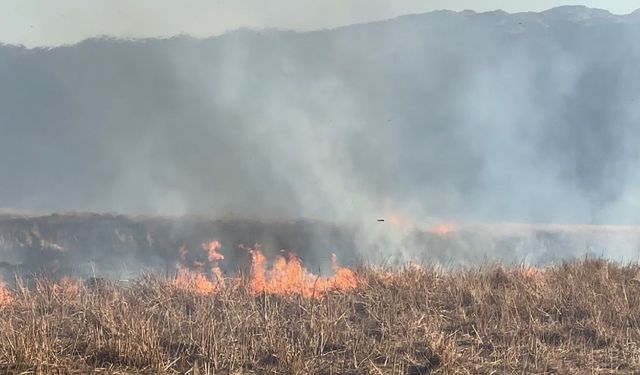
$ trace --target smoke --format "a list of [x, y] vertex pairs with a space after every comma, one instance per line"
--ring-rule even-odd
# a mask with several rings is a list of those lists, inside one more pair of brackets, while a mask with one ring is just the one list
[[198, 214], [263, 218], [305, 217], [359, 223], [363, 227], [361, 245], [407, 251], [413, 244], [400, 234], [390, 236], [375, 219], [394, 213], [416, 223], [444, 219], [456, 222], [512, 221], [639, 224], [640, 169], [636, 144], [640, 79], [638, 73], [640, 25], [634, 15], [615, 16], [581, 8], [565, 8], [538, 14], [438, 12], [331, 30], [304, 33], [239, 31], [208, 39], [181, 37], [163, 40], [124, 41], [96, 39], [65, 47], [38, 49], [4, 46], [0, 48], [0, 206], [42, 211], [87, 210], [159, 214]]

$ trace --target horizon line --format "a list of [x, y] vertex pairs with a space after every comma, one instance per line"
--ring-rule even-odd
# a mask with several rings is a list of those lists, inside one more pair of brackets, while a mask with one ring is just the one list
[[625, 14], [616, 14], [607, 9], [584, 6], [585, 5], [564, 5], [553, 7], [539, 11], [530, 11], [510, 12], [502, 9], [498, 9], [483, 11], [478, 11], [471, 9], [458, 10], [444, 9], [437, 9], [425, 12], [404, 14], [392, 17], [322, 28], [300, 29], [277, 27], [262, 27], [242, 26], [224, 31], [219, 33], [213, 33], [207, 36], [198, 36], [184, 32], [166, 35], [135, 37], [125, 37], [107, 34], [99, 34], [68, 43], [35, 45], [30, 46], [20, 43], [6, 42], [0, 39], [0, 47], [12, 47], [27, 50], [47, 50], [59, 48], [67, 48], [76, 46], [86, 42], [97, 41], [136, 42], [159, 41], [181, 38], [190, 38], [196, 40], [205, 40], [214, 39], [235, 33], [242, 32], [251, 32], [259, 34], [267, 32], [280, 33], [295, 33], [299, 34], [312, 33], [326, 31], [334, 31], [351, 27], [382, 23], [396, 20], [407, 17], [418, 16], [440, 13], [445, 13], [483, 15], [494, 13], [503, 13], [511, 16], [516, 15], [534, 14], [539, 15], [555, 10], [565, 8], [585, 8], [590, 10], [607, 12], [612, 18], [621, 18], [628, 17], [640, 12], [640, 8]]

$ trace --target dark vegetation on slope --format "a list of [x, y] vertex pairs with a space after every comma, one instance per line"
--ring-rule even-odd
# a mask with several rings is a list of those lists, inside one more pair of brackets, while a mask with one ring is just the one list
[[[207, 256], [200, 245], [211, 240], [220, 241], [225, 259], [220, 262], [220, 267], [228, 274], [241, 271], [248, 262], [249, 254], [237, 246], [261, 244], [265, 254], [270, 260], [282, 250], [295, 252], [313, 273], [331, 271], [331, 254], [335, 253], [340, 263], [347, 266], [358, 266], [364, 264], [391, 264], [395, 261], [406, 262], [402, 255], [431, 264], [437, 263], [446, 265], [477, 264], [488, 261], [519, 264], [523, 262], [539, 265], [582, 256], [590, 251], [599, 256], [605, 249], [612, 258], [617, 256], [615, 244], [622, 250], [630, 251], [640, 240], [640, 229], [626, 232], [611, 232], [568, 231], [561, 229], [513, 231], [506, 226], [495, 226], [503, 232], [491, 234], [487, 228], [461, 227], [445, 235], [425, 231], [417, 223], [415, 229], [405, 230], [387, 222], [378, 223], [371, 219], [378, 231], [376, 237], [352, 224], [303, 219], [286, 221], [233, 218], [216, 220], [200, 217], [133, 216], [89, 213], [68, 213], [39, 216], [0, 214], [0, 279], [9, 280], [17, 273], [26, 278], [36, 275], [58, 278], [64, 276], [91, 277], [95, 276], [116, 279], [134, 278], [144, 271], [162, 272], [174, 271], [179, 258], [179, 249], [184, 246], [188, 251], [187, 267], [192, 263], [205, 261]], [[625, 255], [630, 259], [637, 259], [631, 251]]]

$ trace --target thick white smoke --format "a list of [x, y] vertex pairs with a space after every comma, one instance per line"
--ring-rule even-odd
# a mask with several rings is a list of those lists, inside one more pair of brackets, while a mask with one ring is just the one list
[[125, 41], [99, 39], [53, 49], [0, 48], [0, 177], [0, 206], [52, 211], [76, 209], [132, 213], [230, 215], [269, 218], [307, 217], [359, 223], [365, 228], [362, 247], [384, 243], [391, 253], [412, 248], [403, 235], [390, 236], [375, 220], [392, 212], [422, 223], [439, 217], [457, 222], [515, 221], [638, 224], [639, 159], [636, 147], [640, 78], [638, 74], [640, 23], [636, 15], [618, 16], [582, 8], [562, 8], [538, 14], [439, 12], [332, 30], [302, 33], [237, 31], [217, 38]]

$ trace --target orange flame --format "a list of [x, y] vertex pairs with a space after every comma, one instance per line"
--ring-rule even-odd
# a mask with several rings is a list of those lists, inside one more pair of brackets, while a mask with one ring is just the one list
[[516, 273], [528, 279], [536, 281], [542, 281], [544, 278], [544, 270], [534, 266], [527, 266], [523, 265], [515, 270], [515, 274]]
[[217, 291], [220, 287], [218, 284], [211, 281], [202, 273], [190, 271], [186, 269], [180, 269], [177, 276], [173, 282], [176, 287], [193, 292], [200, 295], [210, 295]]
[[208, 261], [211, 272], [216, 280], [212, 280], [204, 274], [204, 267], [206, 263], [194, 261], [192, 271], [184, 264], [188, 253], [188, 249], [186, 245], [182, 245], [178, 250], [181, 263], [178, 267], [178, 273], [173, 282], [176, 287], [194, 292], [201, 295], [211, 295], [224, 286], [224, 279], [221, 270], [218, 266], [217, 261], [225, 258], [219, 251], [221, 245], [219, 241], [215, 240], [202, 244], [202, 249], [208, 252]]
[[[318, 298], [330, 291], [346, 291], [354, 289], [357, 285], [357, 279], [354, 272], [338, 265], [335, 255], [332, 256], [332, 264], [335, 275], [331, 277], [322, 277], [314, 275], [306, 270], [303, 266], [300, 258], [292, 254], [286, 256], [278, 256], [270, 268], [266, 267], [266, 258], [260, 250], [260, 246], [256, 245], [254, 250], [241, 246], [240, 247], [249, 251], [251, 258], [251, 272], [247, 285], [249, 292], [254, 295], [262, 293], [275, 294], [287, 296], [299, 295]], [[178, 288], [188, 290], [201, 295], [211, 295], [225, 287], [225, 279], [217, 261], [224, 259], [224, 255], [220, 253], [221, 243], [215, 240], [202, 245], [203, 250], [207, 251], [208, 261], [200, 262], [194, 261], [190, 268], [185, 265], [187, 250], [185, 246], [179, 248], [181, 263], [178, 268], [178, 274], [172, 282]], [[208, 277], [205, 271], [207, 264], [211, 272]], [[243, 280], [233, 279], [239, 282]]]
[[[392, 227], [402, 231], [414, 230], [423, 227], [423, 224], [413, 222], [410, 218], [397, 212], [390, 211], [386, 216], [386, 220]], [[445, 222], [441, 222], [434, 225], [428, 225], [425, 230], [425, 232], [441, 236], [445, 236], [457, 231], [457, 227], [453, 223]]]
[[333, 278], [334, 285], [337, 290], [344, 291], [348, 291], [357, 288], [357, 279], [354, 272], [350, 269], [339, 266], [336, 255], [332, 253], [332, 267], [335, 274]]
[[211, 242], [203, 244], [202, 246], [204, 250], [208, 251], [208, 258], [210, 262], [218, 261], [219, 260], [223, 260], [224, 258], [223, 254], [219, 253], [218, 251], [221, 247], [221, 245], [219, 241], [215, 240], [211, 241]]
[[13, 294], [6, 286], [3, 282], [0, 282], [0, 308], [10, 305], [14, 302], [15, 298]]
[[353, 271], [338, 266], [334, 254], [332, 258], [335, 273], [334, 277], [322, 277], [314, 275], [306, 270], [297, 256], [289, 254], [287, 258], [279, 255], [270, 269], [265, 266], [266, 259], [258, 247], [250, 251], [252, 259], [251, 277], [249, 283], [249, 292], [254, 295], [263, 293], [287, 296], [301, 295], [305, 297], [320, 298], [324, 294], [330, 291], [348, 291], [354, 289], [357, 285], [357, 279]]
[[82, 286], [81, 282], [77, 279], [72, 277], [65, 276], [57, 283], [53, 284], [53, 292], [57, 294], [62, 294], [68, 296], [76, 296], [81, 293]]
[[410, 220], [407, 218], [397, 213], [391, 213], [387, 215], [387, 219], [390, 224], [402, 230], [406, 230], [410, 228]]
[[216, 288], [224, 287], [224, 279], [220, 268], [216, 262], [224, 259], [224, 255], [219, 252], [221, 246], [220, 241], [214, 240], [208, 243], [203, 244], [203, 248], [208, 252], [208, 259], [210, 263], [213, 263], [211, 267], [211, 272], [216, 278]]
[[456, 227], [453, 224], [449, 223], [440, 223], [428, 229], [429, 232], [435, 234], [442, 236], [445, 236], [450, 234], [456, 231]]

